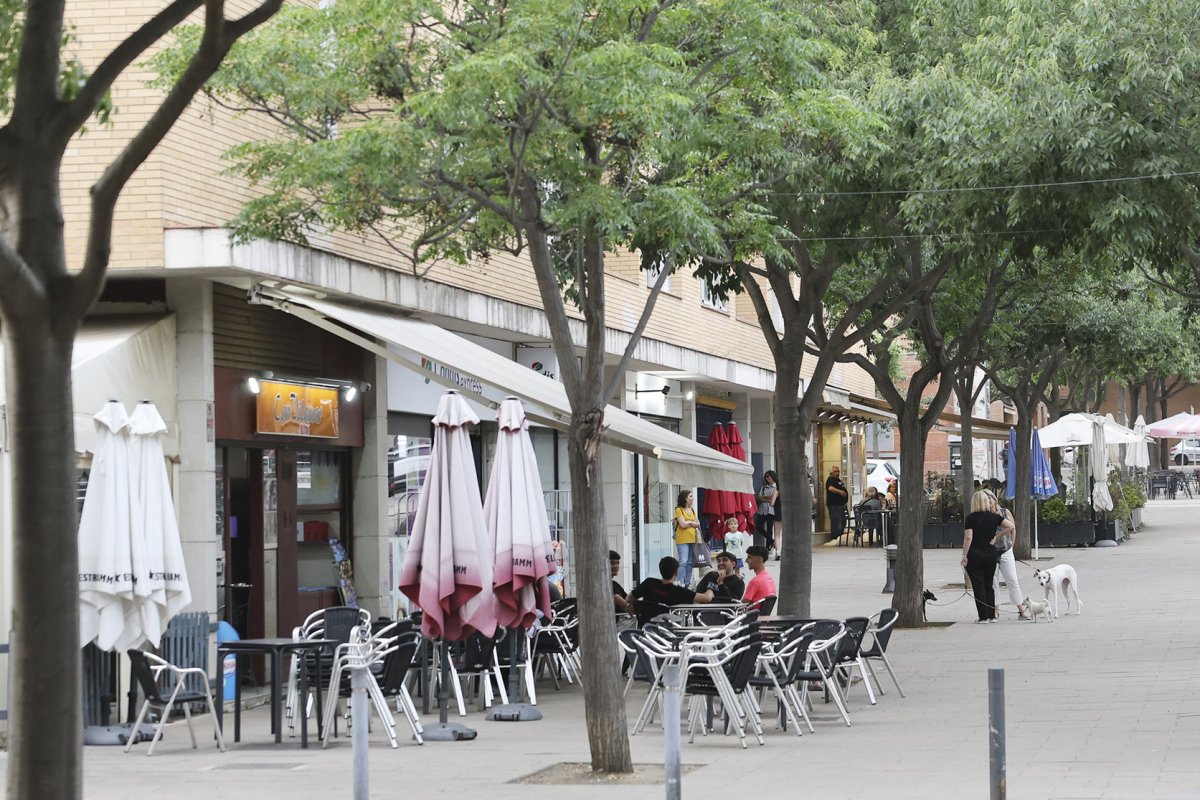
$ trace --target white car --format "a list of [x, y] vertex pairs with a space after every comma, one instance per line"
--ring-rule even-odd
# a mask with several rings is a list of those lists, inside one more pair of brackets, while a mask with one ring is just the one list
[[866, 459], [867, 485], [876, 488], [878, 493], [885, 494], [889, 484], [893, 481], [898, 481], [900, 477], [900, 470], [898, 465], [893, 461], [886, 459], [870, 459]]
[[1172, 460], [1177, 464], [1182, 465], [1194, 463], [1200, 461], [1200, 439], [1186, 439], [1175, 445], [1171, 450]]

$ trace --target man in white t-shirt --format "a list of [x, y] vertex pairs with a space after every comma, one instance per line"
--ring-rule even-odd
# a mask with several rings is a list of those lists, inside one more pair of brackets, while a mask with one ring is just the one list
[[737, 560], [737, 566], [739, 570], [744, 566], [747, 548], [751, 543], [751, 536], [747, 533], [739, 530], [739, 524], [736, 517], [731, 517], [726, 520], [725, 551], [734, 555]]

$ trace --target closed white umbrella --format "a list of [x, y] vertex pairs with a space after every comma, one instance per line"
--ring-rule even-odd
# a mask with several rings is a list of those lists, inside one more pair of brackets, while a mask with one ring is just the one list
[[[145, 574], [144, 549], [139, 520], [132, 514], [129, 460], [129, 418], [123, 404], [110, 400], [94, 417], [96, 428], [96, 443], [78, 532], [80, 605], [81, 613], [80, 646], [94, 642], [101, 650], [112, 651], [134, 646], [143, 640], [137, 580]], [[134, 536], [134, 524], [139, 526]]]
[[191, 602], [191, 595], [161, 439], [167, 433], [167, 426], [153, 403], [145, 401], [137, 405], [130, 417], [130, 468], [134, 493], [131, 516], [141, 516], [141, 528], [145, 543], [146, 585], [140, 593], [144, 598], [140, 614], [144, 636], [157, 648], [169, 620]]
[[1131, 443], [1127, 448], [1125, 458], [1125, 465], [1132, 468], [1142, 470], [1148, 469], [1150, 465], [1148, 447], [1146, 441], [1146, 423], [1143, 416], [1139, 415], [1133, 427], [1134, 432], [1140, 437], [1138, 442]]
[[1099, 511], [1111, 511], [1114, 506], [1107, 484], [1108, 466], [1108, 459], [1105, 427], [1103, 419], [1099, 419], [1093, 423], [1093, 431], [1089, 455], [1089, 463], [1094, 484], [1092, 490], [1092, 502], [1093, 508]]

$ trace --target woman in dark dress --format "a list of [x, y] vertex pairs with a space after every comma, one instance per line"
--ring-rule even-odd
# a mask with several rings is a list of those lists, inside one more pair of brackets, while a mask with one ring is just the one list
[[1011, 535], [1014, 523], [991, 511], [991, 499], [985, 491], [974, 493], [971, 506], [972, 512], [964, 522], [964, 537], [961, 564], [970, 578], [978, 615], [978, 623], [996, 622], [996, 606], [993, 579], [998, 562], [998, 554], [994, 545], [999, 535]]

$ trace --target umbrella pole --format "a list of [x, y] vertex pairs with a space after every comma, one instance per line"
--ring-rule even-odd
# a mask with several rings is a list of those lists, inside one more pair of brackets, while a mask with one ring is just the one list
[[518, 665], [521, 647], [527, 648], [528, 644], [524, 629], [514, 627], [508, 629], [509, 649], [509, 703], [495, 706], [485, 714], [485, 719], [495, 721], [537, 721], [543, 718], [542, 712], [531, 705], [519, 702], [521, 689]]
[[450, 679], [449, 662], [449, 647], [448, 642], [443, 636], [440, 646], [440, 676], [438, 694], [439, 716], [439, 723], [424, 729], [422, 735], [423, 741], [457, 741], [472, 740], [477, 737], [477, 731], [460, 724], [448, 722], [448, 684]]
[[1038, 529], [1038, 503], [1036, 499], [1034, 501], [1034, 540], [1033, 558], [1035, 561], [1039, 560]]

